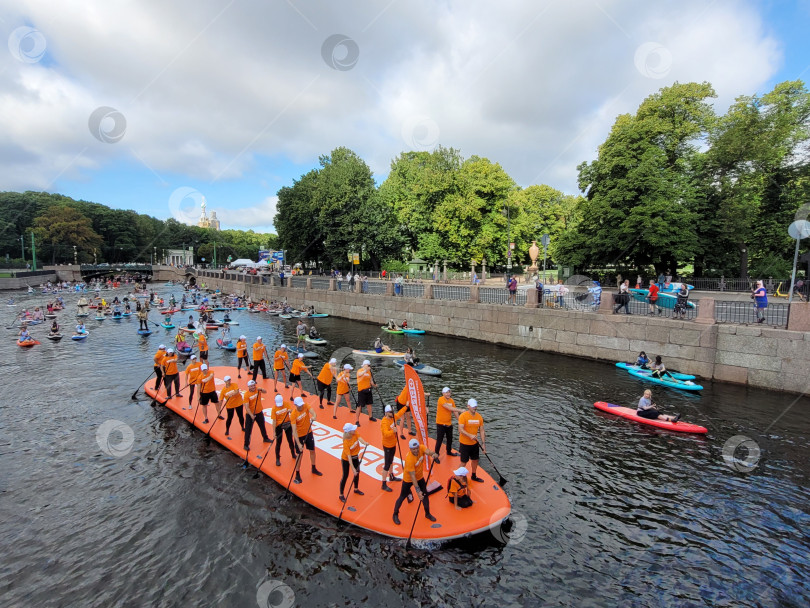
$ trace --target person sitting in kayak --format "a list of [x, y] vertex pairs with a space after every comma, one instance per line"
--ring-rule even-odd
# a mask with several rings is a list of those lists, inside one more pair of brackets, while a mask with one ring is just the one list
[[196, 326], [193, 319], [193, 315], [190, 315], [189, 317], [189, 321], [187, 327], [187, 328], [192, 330], [196, 329]]
[[662, 361], [662, 357], [658, 354], [655, 359], [655, 363], [648, 368], [652, 370], [652, 376], [659, 379], [663, 378], [665, 374], [667, 374], [666, 368]]
[[390, 348], [382, 342], [379, 337], [375, 339], [374, 348], [375, 352], [379, 353], [386, 352], [390, 352]]
[[320, 335], [313, 322], [313, 324], [309, 330], [309, 337], [312, 339], [319, 339]]
[[232, 319], [230, 317], [228, 312], [225, 312], [223, 320], [224, 323], [230, 323]]
[[406, 365], [410, 365], [412, 367], [419, 363], [419, 359], [414, 356], [415, 354], [412, 347], [408, 346], [404, 354], [403, 358]]
[[31, 340], [32, 340], [32, 338], [28, 331], [27, 327], [23, 327], [20, 332], [19, 337], [19, 341], [21, 342], [25, 342]]
[[450, 503], [454, 505], [456, 510], [460, 510], [463, 508], [467, 508], [473, 505], [470, 495], [467, 476], [468, 470], [463, 466], [453, 471], [453, 476], [448, 480], [447, 489], [447, 496]]
[[651, 390], [647, 389], [639, 401], [636, 414], [642, 418], [654, 420], [657, 419], [677, 423], [681, 416], [680, 414], [674, 415], [676, 416], [661, 414], [656, 408], [656, 404], [652, 402], [652, 395]]
[[76, 334], [82, 334], [86, 333], [86, 330], [84, 324], [80, 322], [76, 327]]
[[392, 330], [398, 330], [399, 328], [392, 319], [389, 319], [387, 326], [387, 329]]
[[635, 365], [643, 369], [649, 369], [649, 359], [645, 352], [641, 351], [636, 361]]
[[59, 326], [56, 320], [54, 320], [50, 329], [50, 335], [54, 335], [59, 333]]
[[402, 329], [406, 329], [408, 326], [407, 320], [406, 319], [402, 321], [401, 327]]
[[129, 303], [128, 301], [125, 305], [125, 313], [130, 314], [131, 314], [131, 308]]

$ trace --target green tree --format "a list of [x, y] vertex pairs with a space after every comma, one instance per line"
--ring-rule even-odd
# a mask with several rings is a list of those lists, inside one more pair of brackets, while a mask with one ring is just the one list
[[43, 244], [47, 244], [50, 251], [46, 250], [41, 251], [44, 256], [50, 253], [51, 263], [55, 264], [57, 260], [57, 252], [59, 252], [60, 261], [73, 261], [73, 245], [86, 257], [88, 252], [101, 246], [102, 240], [100, 236], [93, 231], [91, 221], [76, 210], [67, 206], [58, 206], [37, 217], [33, 221], [33, 228], [36, 238]]

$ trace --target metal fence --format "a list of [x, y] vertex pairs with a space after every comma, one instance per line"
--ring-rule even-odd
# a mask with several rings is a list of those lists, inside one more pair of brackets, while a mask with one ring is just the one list
[[[420, 298], [424, 296], [424, 285], [420, 283], [403, 283], [401, 286], [401, 291], [400, 295], [404, 297], [418, 297]], [[395, 296], [396, 294], [396, 284], [395, 286]]]
[[290, 279], [291, 286], [295, 288], [306, 288], [307, 284], [307, 277], [292, 276]]
[[[705, 278], [699, 277], [697, 278], [685, 279], [685, 282], [694, 286], [696, 290], [703, 291], [742, 292], [748, 292], [755, 289], [757, 279], [753, 278]], [[773, 293], [780, 284], [782, 285], [781, 291], [785, 293], [789, 290], [790, 282], [790, 278], [782, 279], [775, 279], [771, 277], [763, 279], [763, 283], [769, 293]]]
[[330, 279], [316, 278], [312, 278], [311, 283], [312, 289], [324, 290], [328, 290], [330, 285]]
[[470, 287], [466, 286], [458, 286], [435, 284], [433, 286], [433, 298], [443, 300], [451, 300], [470, 301]]
[[386, 282], [378, 281], [369, 281], [365, 283], [365, 293], [374, 294], [386, 294], [388, 286]]
[[[719, 323], [750, 324], [758, 322], [757, 309], [754, 301], [748, 302], [742, 301], [717, 301], [715, 304], [715, 320]], [[763, 311], [764, 324], [780, 327], [786, 327], [788, 318], [788, 304], [769, 304]]]
[[[483, 287], [479, 287], [479, 300], [481, 303], [500, 304], [504, 304], [509, 303], [509, 290], [505, 288]], [[527, 290], [518, 290], [516, 294], [515, 303], [519, 305], [525, 305], [527, 298]]]

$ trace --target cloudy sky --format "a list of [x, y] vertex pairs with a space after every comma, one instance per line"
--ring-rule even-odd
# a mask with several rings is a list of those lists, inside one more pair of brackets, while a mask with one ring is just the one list
[[711, 81], [719, 95], [715, 105], [721, 113], [737, 95], [768, 92], [778, 81], [810, 77], [810, 52], [805, 30], [810, 18], [810, 0], [659, 0], [654, 2], [606, 0], [381, 0], [377, 2], [201, 0], [0, 0], [0, 36], [9, 43], [0, 53], [0, 190], [43, 190], [194, 223], [201, 195], [226, 227], [271, 230], [277, 191], [318, 164], [318, 157], [338, 146], [349, 146], [368, 162], [380, 182], [387, 176], [391, 160], [404, 150], [431, 150], [438, 144], [497, 161], [522, 187], [542, 182], [572, 194], [576, 192], [576, 164], [593, 158], [618, 114], [634, 111], [645, 96], [675, 81]]

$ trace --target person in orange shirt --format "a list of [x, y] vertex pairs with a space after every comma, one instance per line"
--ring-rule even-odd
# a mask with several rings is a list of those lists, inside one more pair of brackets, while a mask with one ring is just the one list
[[252, 371], [252, 365], [251, 365], [247, 355], [248, 349], [246, 342], [246, 336], [240, 334], [240, 336], [236, 343], [237, 365], [237, 377], [241, 379], [241, 369], [243, 362], [248, 371]]
[[258, 388], [254, 379], [248, 382], [248, 389], [243, 398], [246, 414], [244, 440], [244, 449], [248, 452], [250, 444], [250, 438], [254, 424], [258, 426], [263, 439], [266, 444], [271, 441], [267, 434], [264, 415], [263, 413], [262, 394], [266, 394], [266, 390], [262, 388]]
[[[205, 418], [203, 422], [204, 424], [209, 422], [208, 415], [208, 411], [207, 407], [209, 402], [219, 404], [219, 399], [216, 392], [215, 377], [214, 372], [208, 368], [208, 364], [202, 364], [200, 368], [201, 373], [200, 382], [200, 398], [199, 405], [203, 405], [204, 414]], [[222, 416], [217, 417], [222, 418]]]
[[337, 398], [333, 410], [333, 419], [337, 419], [337, 411], [342, 399], [345, 399], [348, 408], [352, 409], [349, 395], [351, 390], [350, 383], [351, 378], [350, 373], [354, 368], [349, 364], [345, 364], [343, 369], [337, 377]]
[[156, 375], [156, 380], [154, 388], [155, 391], [159, 390], [160, 386], [162, 383], [163, 374], [162, 361], [166, 354], [166, 348], [164, 344], [160, 344], [156, 353], [153, 358], [154, 362], [154, 371]]
[[267, 376], [265, 362], [266, 347], [263, 343], [261, 335], [260, 337], [259, 335], [253, 345], [253, 378], [254, 382], [257, 378], [260, 368], [262, 373], [262, 378], [266, 380]]
[[[484, 480], [476, 475], [479, 458], [479, 444], [481, 450], [486, 454], [485, 443], [485, 435], [483, 419], [477, 411], [477, 401], [472, 398], [467, 402], [468, 409], [458, 417], [460, 451], [459, 451], [461, 464], [466, 466], [467, 461], [471, 461], [471, 468], [472, 472], [471, 479], [477, 482], [483, 482]], [[478, 438], [480, 433], [480, 443]]]
[[195, 355], [191, 355], [189, 362], [185, 370], [186, 383], [190, 390], [188, 401], [188, 405], [191, 406], [196, 386], [199, 382], [201, 374], [201, 364]]
[[317, 383], [319, 398], [319, 407], [324, 410], [323, 401], [323, 397], [325, 391], [327, 395], [327, 404], [332, 406], [332, 389], [331, 384], [334, 378], [337, 374], [337, 359], [333, 358], [324, 365], [317, 378]]
[[442, 396], [437, 400], [436, 421], [436, 438], [435, 449], [437, 453], [441, 453], [441, 449], [445, 436], [447, 439], [446, 452], [448, 456], [458, 456], [458, 453], [454, 452], [452, 448], [453, 436], [453, 414], [462, 414], [465, 410], [456, 407], [455, 401], [452, 399], [450, 387], [444, 387], [442, 390]]
[[389, 492], [393, 491], [387, 484], [388, 481], [394, 482], [402, 480], [396, 477], [390, 472], [396, 452], [398, 439], [397, 440], [396, 420], [403, 414], [399, 413], [395, 415], [390, 405], [385, 405], [384, 414], [380, 426], [382, 437], [382, 443], [384, 455], [382, 490]]
[[473, 505], [470, 495], [467, 478], [468, 470], [463, 466], [453, 471], [454, 475], [448, 480], [447, 491], [447, 495], [450, 503], [454, 505], [456, 510], [460, 510], [463, 508], [467, 508]]
[[311, 470], [313, 475], [322, 476], [322, 473], [316, 468], [316, 457], [314, 437], [312, 430], [312, 425], [317, 418], [316, 414], [309, 405], [305, 403], [303, 398], [299, 396], [294, 399], [295, 409], [291, 412], [292, 422], [295, 428], [295, 439], [296, 445], [299, 455], [296, 462], [294, 483], [298, 484], [302, 483], [300, 472], [301, 461], [304, 447], [309, 451], [311, 463]]
[[281, 436], [284, 432], [293, 458], [296, 458], [298, 453], [292, 435], [292, 428], [290, 420], [290, 416], [292, 412], [292, 404], [285, 401], [281, 395], [276, 395], [274, 401], [275, 405], [272, 409], [272, 417], [275, 446], [276, 466], [281, 466], [280, 456], [281, 444]]
[[429, 497], [427, 493], [426, 481], [424, 477], [424, 460], [426, 456], [431, 456], [435, 459], [439, 458], [437, 453], [420, 444], [417, 439], [411, 439], [409, 443], [409, 451], [405, 457], [403, 480], [400, 496], [398, 497], [394, 507], [393, 520], [395, 524], [400, 525], [399, 510], [404, 500], [410, 495], [412, 487], [416, 487], [417, 496], [422, 502], [424, 506], [425, 517], [434, 523], [436, 519], [430, 512]]
[[361, 446], [366, 446], [369, 444], [356, 433], [357, 427], [350, 423], [346, 423], [343, 428], [343, 449], [341, 457], [342, 463], [342, 476], [340, 484], [340, 490], [339, 501], [346, 502], [344, 490], [350, 469], [353, 474], [353, 479], [354, 493], [360, 495], [365, 495], [359, 488], [360, 460], [359, 456]]
[[373, 414], [373, 403], [372, 386], [377, 387], [372, 378], [371, 365], [369, 360], [364, 360], [361, 366], [357, 371], [357, 387], [358, 391], [357, 402], [357, 416], [354, 424], [359, 425], [360, 414], [363, 407], [366, 406], [368, 415], [370, 421], [377, 421]]
[[[277, 381], [279, 372], [281, 373], [284, 383], [286, 389], [287, 385], [286, 369], [289, 358], [286, 345], [285, 344], [281, 344], [278, 350], [275, 351], [274, 356], [274, 391], [277, 392]], [[254, 365], [255, 367], [255, 360]]]
[[207, 336], [206, 331], [204, 325], [198, 332], [197, 344], [199, 351], [201, 361], [208, 361], [208, 352], [209, 348], [207, 340]]
[[309, 367], [305, 365], [303, 361], [304, 357], [303, 353], [299, 353], [293, 362], [290, 371], [290, 382], [293, 386], [291, 397], [294, 395], [295, 385], [297, 385], [301, 394], [303, 394], [302, 382], [300, 377], [302, 372], [306, 372], [312, 377]]
[[223, 378], [225, 385], [220, 392], [219, 397], [227, 411], [227, 416], [225, 428], [225, 434], [229, 436], [229, 430], [235, 411], [239, 420], [241, 428], [244, 432], [245, 424], [243, 413], [243, 399], [240, 391], [238, 385], [232, 383], [230, 375]]
[[173, 349], [170, 348], [166, 350], [166, 355], [162, 360], [161, 364], [163, 369], [165, 390], [166, 388], [167, 399], [172, 399], [172, 384], [174, 384], [175, 392], [177, 396], [181, 397], [179, 381], [179, 373], [177, 365], [178, 358]]

